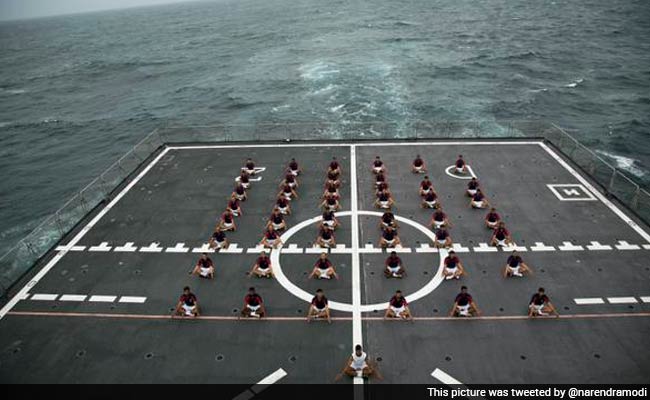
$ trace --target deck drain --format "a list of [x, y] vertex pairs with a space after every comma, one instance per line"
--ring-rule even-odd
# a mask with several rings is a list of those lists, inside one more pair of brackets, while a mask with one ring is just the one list
[[528, 358], [524, 355], [520, 355], [520, 359], [522, 360], [526, 360]]
[[485, 274], [488, 272], [486, 270], [482, 270], [482, 273]]
[[428, 275], [430, 273], [427, 271], [423, 271], [424, 276], [425, 275]]
[[567, 305], [566, 307], [565, 305], [564, 310], [569, 310], [570, 309]]
[[301, 309], [297, 309], [297, 313], [300, 314], [304, 313], [303, 312], [303, 310]]
[[308, 273], [309, 272], [305, 271], [301, 274], [304, 276], [308, 274]]
[[451, 356], [447, 356], [446, 355], [445, 360], [449, 362], [450, 360], [451, 362], [452, 358]]
[[291, 363], [295, 363], [295, 362], [297, 359], [297, 357], [292, 355], [292, 357], [291, 355], [288, 359]]
[[628, 308], [630, 309], [634, 309], [634, 306], [633, 305], [629, 305]]
[[57, 305], [52, 305], [51, 307], [52, 309], [56, 309], [57, 307]]
[[381, 357], [377, 357], [376, 360], [378, 362], [382, 362], [383, 358]]
[[111, 305], [110, 308], [112, 310], [116, 308], [116, 306], [115, 305]]
[[503, 312], [504, 310], [504, 308], [499, 308], [499, 311]]
[[144, 359], [152, 359], [154, 357], [154, 353], [152, 352], [150, 352], [144, 355]]
[[217, 354], [215, 358], [215, 361], [220, 362], [224, 360], [226, 358], [221, 354]]
[[373, 313], [377, 313], [379, 311], [377, 310], [373, 310]]
[[433, 309], [433, 312], [436, 313], [440, 310], [437, 309]]
[[598, 268], [598, 271], [601, 272], [602, 272], [602, 268]]
[[86, 355], [86, 351], [84, 350], [79, 350], [76, 354], [75, 356], [78, 358], [81, 358], [85, 356]]
[[235, 314], [236, 314], [240, 311], [236, 308], [235, 308], [231, 311]]
[[595, 355], [594, 353], [594, 358], [600, 359], [601, 358], [600, 354], [596, 353]]
[[375, 274], [373, 270], [372, 272], [371, 270], [370, 275], [374, 275]]
[[546, 271], [543, 269], [541, 269], [540, 272], [543, 273]]
[[17, 354], [17, 353], [21, 352], [21, 348], [19, 347], [17, 347], [13, 349], [12, 352], [13, 354]]
[[137, 269], [132, 272], [136, 275], [140, 275], [141, 274], [141, 270]]

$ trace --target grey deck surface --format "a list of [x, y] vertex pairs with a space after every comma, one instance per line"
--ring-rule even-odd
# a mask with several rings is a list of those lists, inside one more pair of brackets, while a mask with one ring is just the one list
[[[279, 383], [331, 383], [352, 350], [353, 323], [351, 313], [333, 310], [334, 324], [304, 322], [307, 303], [287, 291], [278, 281], [246, 277], [258, 253], [256, 249], [288, 159], [295, 157], [304, 169], [288, 227], [316, 216], [327, 164], [333, 155], [342, 162], [342, 210], [351, 210], [350, 145], [320, 145], [170, 149], [75, 245], [85, 248], [53, 251], [48, 260], [61, 251], [63, 257], [0, 322], [0, 382], [142, 382], [255, 383], [282, 367], [287, 374]], [[462, 285], [467, 285], [486, 318], [473, 320], [423, 319], [412, 323], [378, 320], [383, 311], [364, 313], [361, 326], [364, 345], [371, 358], [377, 358], [386, 383], [440, 383], [430, 374], [437, 367], [463, 383], [650, 383], [650, 353], [647, 342], [650, 332], [650, 247], [645, 239], [601, 201], [560, 201], [546, 184], [581, 184], [574, 176], [537, 143], [464, 143], [355, 144], [359, 210], [375, 211], [371, 162], [379, 154], [388, 168], [388, 180], [396, 201], [395, 214], [427, 226], [432, 212], [419, 208], [418, 186], [422, 176], [410, 173], [410, 162], [418, 152], [427, 163], [431, 179], [452, 222], [451, 236], [461, 247], [458, 253], [469, 274], [459, 281], [443, 281], [432, 293], [410, 304], [415, 317], [445, 317]], [[401, 223], [400, 236], [409, 253], [400, 254], [409, 274], [404, 280], [384, 279], [382, 269], [386, 254], [360, 253], [360, 291], [362, 304], [386, 302], [397, 288], [409, 295], [426, 285], [438, 272], [440, 254], [415, 251], [430, 240], [414, 228]], [[461, 152], [478, 177], [489, 200], [498, 208], [517, 244], [528, 249], [520, 254], [536, 273], [532, 277], [504, 279], [501, 274], [508, 252], [479, 252], [474, 249], [489, 241], [490, 233], [482, 223], [486, 211], [470, 210], [464, 191], [467, 182], [444, 173]], [[237, 223], [239, 229], [227, 237], [243, 252], [210, 254], [217, 268], [216, 280], [204, 280], [187, 275], [212, 229], [232, 189], [234, 179], [247, 156], [265, 168], [260, 182], [254, 182]], [[284, 245], [295, 244], [304, 254], [281, 253], [282, 271], [293, 283], [310, 293], [321, 287], [332, 302], [352, 303], [352, 254], [330, 254], [342, 279], [338, 281], [309, 281], [306, 277], [318, 255], [304, 253], [316, 237], [315, 223], [299, 231]], [[186, 284], [197, 294], [204, 317], [235, 317], [248, 287], [255, 286], [264, 299], [271, 321], [237, 321], [229, 319], [166, 319]], [[539, 286], [544, 286], [553, 303], [566, 318], [537, 320], [515, 319], [526, 314], [529, 299]], [[359, 215], [359, 242], [377, 247], [379, 236], [377, 217]], [[346, 216], [336, 234], [337, 242], [351, 248], [350, 217]], [[577, 305], [575, 298], [602, 298], [603, 304]], [[92, 295], [116, 296], [113, 302], [90, 302]], [[143, 303], [121, 303], [121, 296], [146, 297]], [[61, 301], [60, 295], [88, 295], [84, 301]], [[34, 300], [37, 294], [57, 294], [56, 300]], [[143, 252], [153, 242], [159, 243], [160, 253]], [[89, 250], [104, 242], [112, 249], [105, 252]], [[612, 247], [607, 250], [589, 250], [593, 242]], [[538, 241], [554, 249], [533, 252]], [[116, 251], [130, 241], [135, 251]], [[581, 250], [561, 250], [567, 241]], [[611, 297], [633, 297], [618, 305]], [[187, 249], [177, 253], [167, 251], [174, 248]]]

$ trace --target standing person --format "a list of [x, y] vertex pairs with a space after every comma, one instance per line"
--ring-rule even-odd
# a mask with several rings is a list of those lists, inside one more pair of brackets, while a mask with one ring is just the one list
[[389, 304], [384, 316], [385, 319], [396, 318], [407, 320], [413, 320], [406, 300], [403, 296], [401, 291], [397, 290], [394, 296], [389, 300]]
[[328, 301], [327, 297], [325, 297], [322, 289], [317, 289], [316, 294], [313, 298], [310, 305], [308, 312], [307, 321], [310, 322], [314, 319], [321, 318], [325, 318], [330, 325], [332, 323], [330, 315], [330, 311], [328, 305]]
[[199, 307], [197, 298], [191, 291], [189, 286], [184, 287], [182, 295], [180, 297], [176, 307], [175, 312], [172, 316], [188, 316], [197, 317], [200, 315], [199, 311]]
[[367, 353], [364, 352], [362, 346], [357, 344], [354, 351], [347, 361], [341, 373], [336, 376], [335, 380], [338, 381], [344, 374], [352, 378], [359, 377], [368, 378], [374, 376], [381, 380], [382, 379], [381, 375], [375, 365], [369, 360]]
[[244, 304], [241, 311], [241, 316], [248, 318], [262, 318], [266, 315], [264, 304], [261, 296], [257, 294], [254, 287], [250, 287], [247, 294], [244, 299]]
[[545, 293], [545, 289], [541, 287], [537, 290], [539, 291], [533, 295], [529, 303], [529, 310], [528, 315], [529, 317], [544, 316], [548, 316], [549, 314], [553, 314], [557, 317], [559, 317], [559, 314], [555, 308], [551, 303], [549, 298]]
[[450, 316], [470, 317], [475, 316], [479, 316], [480, 312], [476, 303], [473, 298], [468, 292], [466, 286], [462, 286], [461, 291], [456, 297], [451, 311], [450, 312]]

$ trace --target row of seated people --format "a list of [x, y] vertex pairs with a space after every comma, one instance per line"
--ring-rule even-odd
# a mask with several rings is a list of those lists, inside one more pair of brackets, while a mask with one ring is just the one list
[[[466, 286], [462, 286], [460, 292], [455, 298], [449, 314], [450, 317], [469, 317], [480, 316], [481, 312], [476, 302]], [[268, 313], [261, 295], [257, 293], [254, 287], [250, 287], [244, 298], [240, 316], [247, 318], [262, 318]], [[413, 317], [408, 302], [399, 289], [389, 300], [384, 315], [384, 319], [400, 319], [413, 321]], [[540, 287], [536, 293], [532, 296], [528, 304], [528, 316], [533, 317], [554, 315], [558, 318], [559, 314], [545, 293], [545, 289]], [[306, 318], [308, 322], [319, 319], [332, 323], [329, 302], [322, 289], [317, 289], [308, 309]], [[172, 316], [199, 317], [201, 312], [197, 296], [191, 292], [190, 287], [185, 286], [172, 315]]]
[[326, 170], [326, 176], [323, 193], [321, 197], [320, 207], [323, 213], [321, 221], [318, 227], [318, 233], [313, 245], [324, 248], [331, 248], [336, 246], [335, 230], [341, 225], [339, 221], [334, 214], [341, 209], [340, 201], [340, 197], [341, 176], [342, 172], [341, 165], [337, 159], [333, 157]]

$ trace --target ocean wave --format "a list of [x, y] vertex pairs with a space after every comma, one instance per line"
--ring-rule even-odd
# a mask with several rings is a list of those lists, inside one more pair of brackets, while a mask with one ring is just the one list
[[632, 174], [637, 177], [642, 177], [646, 175], [646, 171], [637, 166], [638, 160], [632, 158], [619, 155], [607, 151], [601, 150], [596, 150], [596, 152], [606, 157], [615, 162], [615, 166], [620, 169], [628, 172]]
[[584, 79], [582, 78], [578, 78], [578, 79], [566, 85], [565, 86], [565, 87], [570, 88], [574, 88], [578, 86], [580, 84], [584, 82]]
[[6, 89], [0, 88], [0, 94], [4, 94], [5, 93], [11, 95], [17, 95], [27, 93], [27, 90], [25, 89]]
[[301, 73], [301, 77], [306, 80], [311, 81], [316, 81], [321, 80], [340, 73], [340, 71], [337, 67], [333, 66], [328, 63], [319, 61], [318, 62], [302, 65], [298, 69]]
[[395, 26], [419, 26], [420, 24], [414, 22], [406, 21], [398, 21], [393, 24]]

